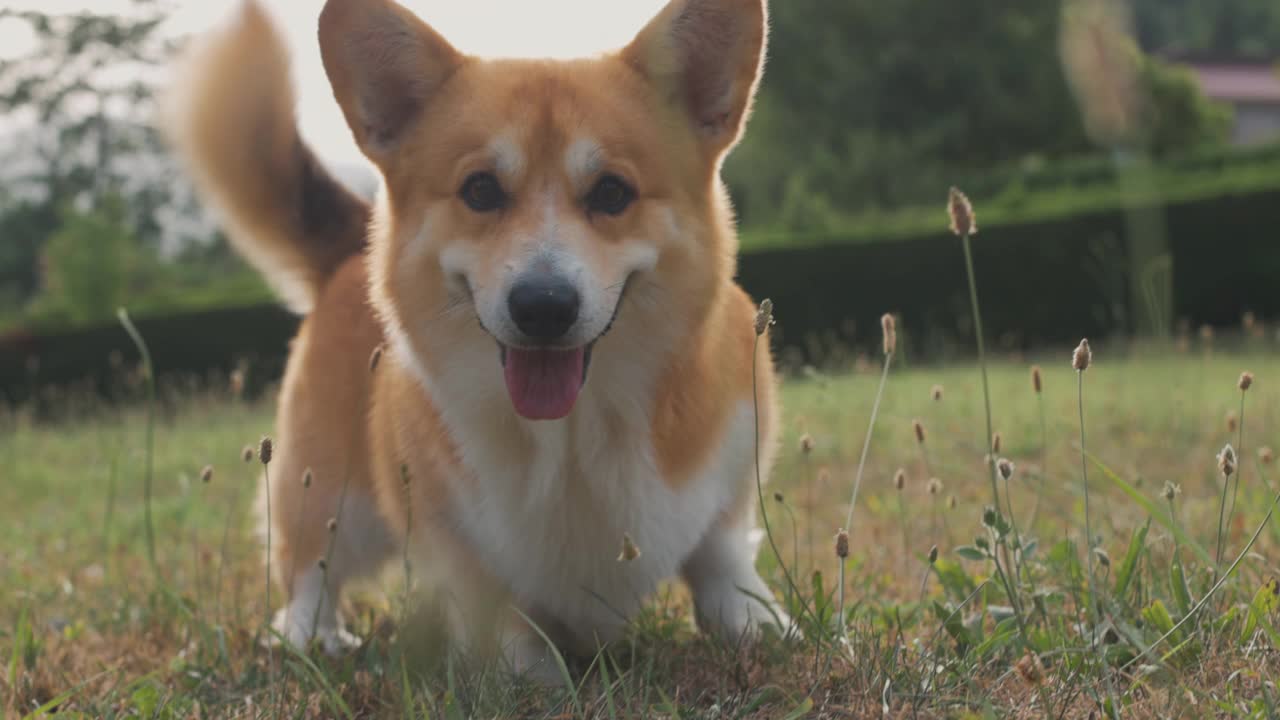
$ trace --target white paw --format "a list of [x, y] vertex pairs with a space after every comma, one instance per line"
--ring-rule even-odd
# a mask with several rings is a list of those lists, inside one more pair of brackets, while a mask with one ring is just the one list
[[793, 620], [771, 596], [768, 589], [761, 582], [748, 593], [735, 586], [720, 587], [702, 592], [695, 600], [701, 625], [729, 642], [752, 641], [759, 639], [766, 628], [771, 628], [780, 635], [786, 636], [793, 632], [795, 627]]
[[277, 612], [272, 623], [273, 632], [268, 641], [274, 646], [278, 646], [282, 639], [294, 648], [304, 651], [314, 642], [318, 643], [323, 651], [331, 657], [340, 656], [360, 647], [361, 643], [359, 638], [343, 629], [336, 617], [322, 618], [318, 623], [313, 615], [303, 617], [304, 613], [290, 613], [287, 607]]
[[519, 635], [510, 639], [504, 646], [504, 655], [509, 669], [512, 674], [535, 684], [545, 687], [564, 686], [565, 679], [554, 654], [541, 637], [531, 633]]

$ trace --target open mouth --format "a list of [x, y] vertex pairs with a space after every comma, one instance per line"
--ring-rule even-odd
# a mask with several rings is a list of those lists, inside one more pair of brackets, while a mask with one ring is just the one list
[[563, 418], [571, 412], [586, 378], [594, 342], [571, 349], [547, 348], [516, 348], [499, 344], [499, 352], [507, 388], [516, 412], [524, 418], [532, 420], [551, 420]]

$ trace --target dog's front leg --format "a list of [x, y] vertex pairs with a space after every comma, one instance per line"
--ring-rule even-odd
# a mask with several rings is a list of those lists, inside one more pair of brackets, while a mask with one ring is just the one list
[[699, 625], [703, 630], [717, 634], [729, 642], [736, 642], [740, 639], [754, 639], [763, 625], [773, 625], [783, 632], [790, 628], [791, 620], [774, 598], [772, 592], [756, 571], [755, 560], [758, 543], [751, 536], [755, 525], [746, 511], [735, 517], [722, 518], [709, 532], [683, 566], [682, 573], [692, 592]]

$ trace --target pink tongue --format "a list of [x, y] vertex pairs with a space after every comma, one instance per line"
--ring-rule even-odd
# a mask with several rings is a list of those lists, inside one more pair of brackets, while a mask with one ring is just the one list
[[507, 348], [504, 373], [508, 390], [517, 414], [532, 420], [547, 420], [563, 418], [572, 410], [583, 381], [585, 350], [581, 348], [571, 350], [525, 349]]

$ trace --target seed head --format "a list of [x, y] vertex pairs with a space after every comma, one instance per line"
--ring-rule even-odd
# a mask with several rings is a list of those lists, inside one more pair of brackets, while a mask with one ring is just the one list
[[1228, 411], [1225, 417], [1225, 421], [1228, 432], [1233, 433], [1237, 430], [1239, 422], [1238, 415], [1233, 411]]
[[1248, 371], [1241, 372], [1238, 382], [1238, 387], [1242, 392], [1249, 390], [1253, 383], [1254, 377], [1252, 373]]
[[258, 458], [265, 466], [271, 462], [273, 453], [273, 444], [270, 437], [264, 436], [260, 442], [258, 452]]
[[958, 502], [957, 497], [953, 494], [948, 496], [947, 501], [947, 505], [948, 509], [953, 510], [957, 509]]
[[1264, 446], [1258, 450], [1259, 460], [1265, 465], [1270, 465], [1274, 460], [1274, 451], [1269, 447]]
[[632, 539], [628, 534], [624, 533], [622, 540], [622, 547], [619, 555], [617, 559], [618, 562], [630, 562], [640, 557], [641, 552]]
[[240, 369], [236, 369], [231, 372], [229, 376], [229, 391], [233, 397], [239, 398], [243, 394], [245, 386], [245, 375], [244, 371]]
[[811, 454], [815, 446], [815, 443], [812, 437], [807, 432], [801, 435], [799, 442], [799, 446], [802, 453], [807, 456], [807, 455]]
[[313, 480], [313, 470], [309, 467], [304, 470], [302, 477], [302, 484], [305, 490], [311, 487]]
[[336, 518], [330, 517], [326, 524], [327, 529], [330, 534], [335, 533], [337, 529], [337, 522]]
[[985, 506], [982, 517], [982, 524], [987, 527], [995, 527], [998, 519], [998, 514], [996, 509], [992, 506]]
[[1166, 480], [1162, 493], [1163, 497], [1168, 501], [1172, 502], [1181, 492], [1180, 486]]
[[1030, 686], [1037, 687], [1041, 685], [1045, 682], [1044, 670], [1037, 656], [1029, 651], [1018, 662], [1015, 667], [1019, 675], [1026, 684]]
[[943, 398], [944, 389], [942, 385], [938, 384], [932, 387], [931, 392], [931, 396], [934, 402], [940, 402]]
[[996, 464], [997, 470], [1003, 480], [1008, 481], [1013, 475], [1015, 468], [1014, 463], [1005, 458], [1000, 458]]
[[922, 422], [918, 419], [912, 419], [912, 426], [916, 439], [919, 444], [924, 444], [926, 440], [926, 432]]
[[906, 480], [906, 474], [905, 469], [899, 468], [894, 475], [894, 486], [896, 490], [901, 491], [904, 489]]
[[817, 483], [821, 486], [829, 485], [831, 476], [829, 468], [823, 467], [818, 470], [816, 478]]
[[1088, 339], [1082, 339], [1073, 354], [1073, 359], [1072, 363], [1075, 370], [1082, 372], [1088, 369], [1092, 361], [1092, 354]]
[[248, 463], [252, 462], [255, 454], [254, 449], [251, 445], [246, 445], [242, 450], [241, 459], [242, 457], [243, 462]]
[[756, 335], [761, 336], [774, 324], [773, 311], [773, 304], [771, 300], [766, 298], [760, 304], [756, 315], [754, 324]]
[[317, 566], [322, 572], [327, 570], [327, 561], [324, 557], [317, 560]]
[[998, 455], [1002, 448], [1002, 437], [1000, 432], [998, 431], [993, 433], [991, 447], [992, 453]]
[[206, 465], [202, 470], [200, 476], [201, 483], [209, 484], [213, 477], [214, 470], [212, 465]]
[[372, 351], [369, 360], [369, 369], [371, 373], [377, 369], [384, 351], [384, 346], [379, 343]]
[[408, 465], [403, 463], [400, 466], [400, 475], [402, 486], [407, 488], [410, 483], [411, 478]]
[[1042, 372], [1040, 366], [1034, 364], [1031, 368], [1031, 379], [1034, 392], [1038, 394], [1042, 393], [1043, 386], [1042, 381]]
[[977, 235], [977, 227], [975, 214], [972, 205], [966, 195], [957, 188], [952, 187], [949, 192], [948, 211], [950, 222], [950, 229], [956, 236]]
[[1111, 565], [1111, 561], [1108, 553], [1102, 547], [1095, 547], [1093, 551], [1104, 568], [1109, 568]]
[[835, 540], [835, 553], [838, 558], [843, 559], [847, 558], [849, 553], [849, 538], [846, 530], [842, 529], [837, 534]]
[[1230, 444], [1226, 444], [1217, 457], [1219, 469], [1226, 479], [1235, 473], [1236, 465], [1236, 453]]
[[890, 355], [894, 353], [896, 349], [896, 321], [892, 314], [887, 313], [882, 316], [881, 320], [883, 340], [883, 351], [885, 355]]
[[773, 495], [774, 500], [779, 503], [784, 503], [784, 497], [781, 492], [775, 491]]
[[927, 485], [928, 493], [933, 496], [939, 495], [943, 489], [943, 485], [940, 479], [934, 477], [929, 480]]

